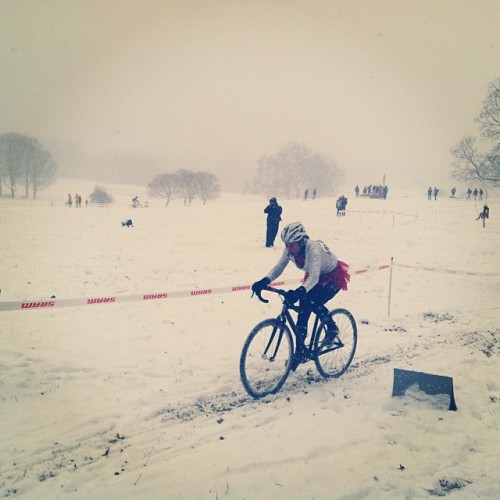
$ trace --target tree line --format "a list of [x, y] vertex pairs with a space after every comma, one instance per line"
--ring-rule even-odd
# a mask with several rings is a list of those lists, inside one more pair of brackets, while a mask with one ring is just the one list
[[14, 199], [19, 186], [24, 186], [25, 197], [29, 197], [30, 193], [35, 200], [38, 191], [47, 187], [55, 182], [57, 178], [57, 166], [51, 154], [41, 145], [37, 139], [29, 137], [16, 133], [7, 133], [0, 135], [0, 198], [4, 196], [4, 187], [10, 192], [10, 196]]
[[172, 199], [177, 196], [181, 197], [184, 201], [184, 205], [190, 205], [195, 198], [200, 198], [205, 205], [207, 201], [220, 198], [221, 189], [216, 176], [212, 173], [201, 171], [196, 172], [182, 169], [172, 173], [165, 173], [155, 176], [153, 180], [147, 185], [147, 191], [149, 195], [153, 197], [164, 198], [167, 206]]
[[[275, 153], [259, 158], [254, 178], [245, 187], [244, 191], [288, 198], [300, 198], [307, 188], [318, 188], [320, 195], [332, 195], [334, 186], [343, 182], [344, 173], [336, 164], [334, 160], [326, 155], [313, 151], [304, 145], [294, 142], [290, 142]], [[450, 151], [454, 158], [452, 165], [454, 178], [462, 182], [477, 180], [496, 185], [500, 184], [500, 78], [490, 83], [477, 120], [480, 128], [480, 139], [467, 135]], [[0, 198], [8, 194], [14, 199], [19, 188], [24, 188], [24, 196], [36, 199], [38, 191], [56, 182], [58, 167], [52, 155], [37, 139], [13, 132], [0, 134]], [[220, 196], [220, 187], [216, 176], [208, 172], [182, 170], [158, 175], [146, 186], [149, 196], [164, 198], [167, 206], [174, 197], [180, 196], [187, 206], [196, 198], [200, 198], [203, 204]]]

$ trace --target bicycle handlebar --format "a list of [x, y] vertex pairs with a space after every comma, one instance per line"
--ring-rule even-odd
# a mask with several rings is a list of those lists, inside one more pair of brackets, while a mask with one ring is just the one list
[[271, 292], [276, 293], [284, 298], [286, 296], [286, 292], [284, 290], [275, 288], [268, 286], [265, 287], [256, 293], [255, 291], [255, 294], [261, 302], [267, 303], [270, 301], [268, 300], [263, 298], [261, 294], [263, 290]]

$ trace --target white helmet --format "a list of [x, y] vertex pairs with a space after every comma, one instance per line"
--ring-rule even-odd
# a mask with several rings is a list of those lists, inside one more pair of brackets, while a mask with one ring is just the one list
[[289, 223], [282, 231], [281, 234], [281, 238], [284, 243], [290, 243], [299, 242], [305, 238], [309, 238], [304, 227], [300, 222]]

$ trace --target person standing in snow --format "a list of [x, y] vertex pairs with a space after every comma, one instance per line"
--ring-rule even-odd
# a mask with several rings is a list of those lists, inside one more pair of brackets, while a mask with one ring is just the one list
[[347, 204], [347, 198], [343, 195], [341, 195], [337, 200], [336, 202], [337, 216], [345, 216], [345, 212]]
[[298, 334], [297, 356], [301, 356], [307, 332], [307, 326], [310, 315], [314, 312], [323, 319], [327, 326], [327, 331], [324, 344], [332, 343], [338, 331], [337, 327], [329, 315], [325, 304], [330, 300], [341, 290], [347, 290], [347, 285], [350, 280], [349, 267], [346, 263], [338, 260], [325, 243], [319, 240], [311, 240], [301, 222], [295, 222], [287, 225], [282, 231], [281, 238], [285, 245], [284, 251], [276, 265], [268, 272], [266, 276], [252, 285], [252, 291], [258, 294], [274, 280], [281, 275], [290, 261], [305, 272], [303, 285], [294, 290], [289, 290], [286, 295], [286, 300], [291, 303], [300, 302], [297, 323], [299, 336]]
[[281, 221], [282, 208], [277, 202], [276, 198], [272, 197], [264, 211], [267, 215], [266, 243], [266, 247], [270, 248], [274, 246], [274, 242], [278, 231], [280, 221]]
[[342, 216], [345, 216], [346, 212], [346, 208], [348, 201], [347, 199], [343, 194], [340, 199], [341, 199], [341, 209], [340, 211]]
[[482, 220], [483, 227], [485, 227], [485, 221], [488, 217], [489, 219], [489, 207], [486, 205], [484, 205], [483, 210], [479, 215], [477, 219], [476, 220], [482, 219], [480, 220]]

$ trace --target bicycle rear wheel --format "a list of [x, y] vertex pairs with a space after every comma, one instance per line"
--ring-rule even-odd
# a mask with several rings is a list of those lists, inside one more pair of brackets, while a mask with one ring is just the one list
[[270, 394], [276, 393], [283, 385], [289, 375], [292, 357], [294, 351], [292, 338], [289, 328], [276, 319], [269, 319], [261, 322], [251, 331], [244, 344], [240, 358], [240, 377], [245, 390], [253, 397], [257, 399]]
[[349, 367], [354, 357], [357, 344], [357, 328], [355, 320], [352, 314], [347, 309], [334, 309], [328, 313], [337, 326], [339, 332], [329, 347], [323, 347], [322, 344], [325, 333], [325, 324], [320, 325], [320, 331], [315, 340], [314, 350], [317, 354], [314, 360], [319, 373], [326, 378], [337, 378], [344, 374]]

